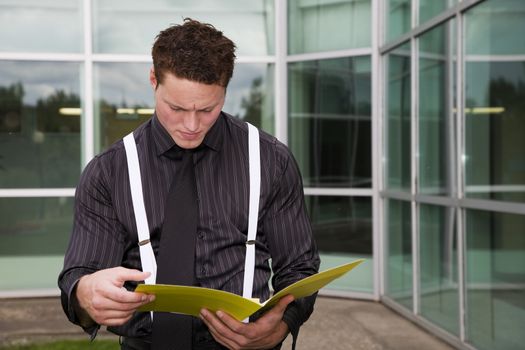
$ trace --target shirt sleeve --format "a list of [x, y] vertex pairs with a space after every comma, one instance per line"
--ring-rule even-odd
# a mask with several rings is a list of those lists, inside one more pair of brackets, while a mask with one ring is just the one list
[[[74, 296], [76, 285], [81, 277], [105, 268], [120, 266], [124, 248], [122, 230], [121, 225], [117, 219], [112, 203], [107, 181], [99, 158], [94, 158], [82, 173], [75, 195], [75, 208], [73, 228], [64, 260], [64, 267], [58, 278], [58, 285], [61, 291], [61, 300], [64, 311], [70, 321], [77, 325], [81, 325], [75, 311]], [[84, 327], [82, 328], [94, 338], [99, 327], [99, 325]]]
[[[297, 164], [291, 154], [285, 146], [277, 143], [278, 153], [283, 156], [278, 162], [277, 171], [275, 175], [274, 196], [263, 222], [263, 231], [267, 239], [271, 254], [273, 275], [271, 284], [276, 292], [293, 283], [318, 272], [320, 261], [313, 235], [309, 218], [306, 211], [302, 180]], [[294, 349], [300, 326], [308, 319], [312, 312], [316, 297], [316, 293], [309, 297], [296, 300], [290, 304], [284, 314], [283, 321], [287, 324], [294, 339]]]

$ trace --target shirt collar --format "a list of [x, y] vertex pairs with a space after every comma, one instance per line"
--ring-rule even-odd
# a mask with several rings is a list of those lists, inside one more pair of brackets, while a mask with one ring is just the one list
[[[152, 116], [152, 134], [156, 149], [157, 156], [159, 156], [170, 150], [175, 145], [176, 145], [172, 137], [162, 125], [155, 114]], [[224, 124], [224, 117], [222, 111], [218, 118], [206, 135], [202, 144], [216, 151], [219, 151], [222, 145]]]
[[162, 125], [157, 117], [155, 113], [152, 118], [152, 134], [156, 149], [157, 157], [163, 154], [172, 148], [175, 144], [175, 142], [167, 131]]
[[224, 136], [224, 125], [225, 123], [222, 111], [214, 124], [210, 129], [203, 140], [203, 144], [215, 151], [220, 151], [220, 150]]

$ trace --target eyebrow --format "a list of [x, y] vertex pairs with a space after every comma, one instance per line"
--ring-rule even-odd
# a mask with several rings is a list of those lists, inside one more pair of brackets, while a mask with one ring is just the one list
[[[166, 100], [163, 101], [171, 107], [169, 108], [174, 108], [179, 109], [183, 111], [187, 111], [189, 110], [185, 108], [176, 104], [174, 104]], [[218, 104], [214, 104], [214, 105], [209, 106], [199, 109], [196, 110], [198, 111], [202, 111], [211, 110], [215, 108]]]

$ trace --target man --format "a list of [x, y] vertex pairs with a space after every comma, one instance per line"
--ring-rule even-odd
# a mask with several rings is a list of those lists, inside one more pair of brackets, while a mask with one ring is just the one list
[[[145, 263], [140, 251], [144, 245], [152, 247], [158, 264], [157, 283], [180, 283], [169, 275], [189, 272], [190, 284], [242, 294], [247, 244], [256, 245], [252, 296], [265, 300], [269, 298], [268, 282], [273, 271], [272, 286], [277, 291], [318, 271], [319, 259], [305, 209], [301, 178], [296, 164], [288, 149], [273, 137], [263, 132], [259, 133], [260, 160], [261, 168], [256, 240], [247, 240], [250, 187], [247, 124], [222, 112], [227, 85], [233, 73], [235, 44], [212, 26], [187, 18], [182, 25], [171, 26], [158, 35], [152, 49], [153, 67], [150, 72], [150, 82], [154, 91], [155, 113], [150, 120], [135, 130], [131, 140], [138, 150], [142, 190], [131, 189], [129, 176], [136, 173], [128, 169], [130, 153], [121, 140], [92, 160], [83, 172], [76, 193], [74, 226], [59, 281], [62, 292], [62, 305], [69, 319], [94, 337], [101, 324], [121, 337], [122, 349], [278, 349], [288, 333], [292, 333], [295, 342], [299, 328], [312, 312], [315, 296], [294, 301], [292, 296], [285, 297], [272, 309], [261, 315], [252, 316], [249, 323], [239, 322], [223, 312], [201, 311], [200, 318], [161, 313], [137, 312], [137, 308], [153, 300], [152, 296], [132, 292], [137, 284], [152, 277], [150, 273], [141, 271]], [[143, 193], [149, 239], [139, 239], [132, 194]], [[183, 222], [193, 215], [196, 227], [169, 244]], [[171, 259], [186, 254], [189, 267], [180, 267], [186, 262], [170, 263]], [[179, 191], [190, 191], [185, 200], [175, 200]], [[194, 203], [195, 211], [186, 212]], [[191, 180], [193, 185], [181, 185]]]

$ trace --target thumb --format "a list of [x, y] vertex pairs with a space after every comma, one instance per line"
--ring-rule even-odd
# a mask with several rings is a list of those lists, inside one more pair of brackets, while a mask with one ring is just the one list
[[284, 313], [287, 307], [290, 303], [294, 301], [294, 296], [290, 294], [288, 294], [279, 300], [277, 304], [273, 307], [275, 308], [272, 309], [281, 314], [285, 314]]

